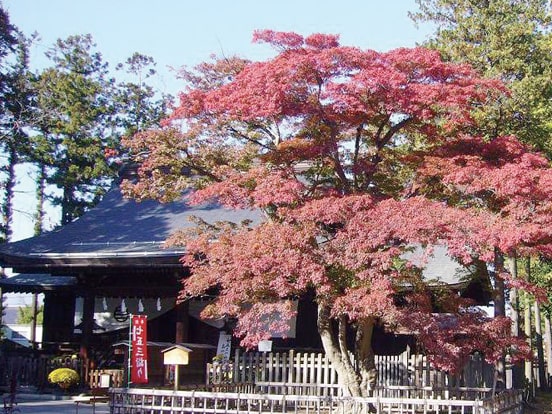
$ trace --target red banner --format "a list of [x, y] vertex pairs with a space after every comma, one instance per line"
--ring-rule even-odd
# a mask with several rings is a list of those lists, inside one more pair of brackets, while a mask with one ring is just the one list
[[133, 315], [131, 321], [131, 383], [138, 384], [144, 384], [148, 382], [148, 371], [147, 364], [148, 360], [147, 349], [147, 316], [143, 315]]

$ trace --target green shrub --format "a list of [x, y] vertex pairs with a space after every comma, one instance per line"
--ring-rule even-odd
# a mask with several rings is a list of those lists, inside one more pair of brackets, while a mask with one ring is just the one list
[[48, 380], [50, 383], [58, 385], [62, 389], [66, 390], [78, 384], [80, 379], [78, 374], [75, 370], [68, 368], [57, 368], [51, 372], [48, 376]]

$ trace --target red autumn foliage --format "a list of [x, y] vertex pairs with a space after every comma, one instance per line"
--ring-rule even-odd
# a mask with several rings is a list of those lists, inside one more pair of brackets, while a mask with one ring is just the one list
[[[263, 63], [231, 58], [200, 66], [196, 75], [188, 72], [189, 89], [181, 94], [180, 102], [163, 130], [137, 135], [130, 144], [134, 153], [143, 154], [140, 183], [126, 186], [131, 193], [164, 198], [176, 197], [187, 185], [198, 188], [191, 199], [197, 203], [214, 199], [227, 206], [265, 210], [267, 220], [254, 228], [221, 224], [175, 235], [169, 242], [186, 245], [189, 254], [182, 260], [194, 273], [184, 284], [181, 298], [198, 295], [216, 287], [219, 296], [208, 310], [211, 314], [234, 316], [240, 320], [237, 331], [246, 347], [268, 337], [266, 315], [276, 312], [289, 317], [294, 311], [285, 300], [313, 292], [319, 309], [319, 329], [324, 347], [353, 394], [363, 395], [373, 364], [373, 353], [362, 337], [369, 337], [375, 324], [415, 334], [438, 367], [455, 372], [472, 351], [482, 351], [489, 362], [495, 362], [509, 349], [514, 359], [529, 353], [522, 339], [509, 336], [509, 321], [502, 317], [490, 318], [453, 293], [443, 294], [439, 316], [433, 306], [437, 293], [423, 278], [423, 264], [406, 259], [405, 253], [417, 246], [430, 252], [434, 245], [444, 245], [460, 265], [473, 268], [480, 263], [493, 263], [499, 255], [550, 254], [552, 230], [552, 175], [548, 161], [511, 137], [500, 137], [490, 141], [464, 135], [473, 126], [472, 109], [507, 91], [498, 81], [478, 77], [470, 67], [443, 62], [436, 52], [421, 48], [395, 50], [383, 53], [339, 45], [337, 36], [317, 34], [306, 38], [294, 33], [256, 31], [255, 40], [273, 45], [279, 53]], [[340, 340], [340, 331], [356, 330], [355, 355], [362, 363], [360, 369], [353, 367]], [[511, 286], [528, 288], [537, 295], [539, 291], [497, 268], [495, 276]], [[270, 329], [284, 332], [286, 327], [274, 320]], [[477, 268], [489, 278], [488, 268]]]

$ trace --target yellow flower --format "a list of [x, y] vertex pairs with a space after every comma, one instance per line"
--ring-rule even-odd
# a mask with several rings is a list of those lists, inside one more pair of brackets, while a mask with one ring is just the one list
[[59, 368], [52, 371], [48, 376], [48, 381], [53, 384], [56, 384], [62, 388], [67, 389], [79, 383], [79, 374], [75, 370], [68, 368]]

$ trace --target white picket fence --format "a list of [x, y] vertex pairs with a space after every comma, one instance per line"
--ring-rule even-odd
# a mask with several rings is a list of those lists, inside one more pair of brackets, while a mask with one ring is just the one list
[[233, 361], [210, 364], [207, 369], [208, 383], [204, 385], [195, 385], [190, 391], [177, 391], [150, 389], [110, 389], [110, 413], [115, 414], [132, 413], [149, 414], [180, 413], [277, 414], [281, 413], [322, 414], [366, 414], [370, 413], [389, 414], [494, 414], [520, 414], [522, 410], [522, 392], [517, 390], [507, 390], [495, 395], [485, 382], [484, 364], [477, 357], [472, 360], [462, 375], [451, 377], [430, 367], [424, 357], [405, 354], [393, 357], [381, 356], [376, 359], [380, 376], [379, 383], [369, 398], [345, 396], [329, 360], [321, 353], [241, 353], [237, 351]]
[[[237, 350], [232, 361], [207, 364], [207, 384], [236, 383], [244, 383], [273, 388], [287, 386], [290, 392], [292, 387], [302, 394], [309, 393], [308, 389], [317, 386], [322, 395], [336, 395], [340, 393], [334, 390], [338, 383], [337, 373], [324, 353], [303, 353], [291, 351], [283, 353], [268, 353], [250, 352], [242, 353]], [[406, 353], [394, 356], [376, 356], [376, 366], [378, 370], [378, 381], [377, 388], [391, 390], [398, 385], [403, 389], [428, 390], [455, 390], [459, 392], [464, 388], [488, 390], [492, 387], [492, 367], [486, 364], [480, 356], [474, 354], [460, 374], [453, 376], [432, 367], [425, 356]], [[300, 387], [306, 389], [301, 392]]]
[[375, 397], [368, 398], [352, 397], [324, 397], [309, 395], [295, 395], [251, 394], [232, 392], [176, 391], [149, 389], [119, 389], [110, 389], [110, 414], [135, 413], [145, 414], [178, 413], [221, 413], [236, 414], [240, 413], [273, 414], [283, 413], [322, 414], [343, 414], [347, 413], [362, 414], [368, 413], [385, 414], [397, 413], [406, 414], [428, 413], [437, 414], [491, 414], [495, 413], [508, 414], [521, 414], [521, 393], [511, 390], [494, 397], [471, 400], [449, 399], [414, 399]]

